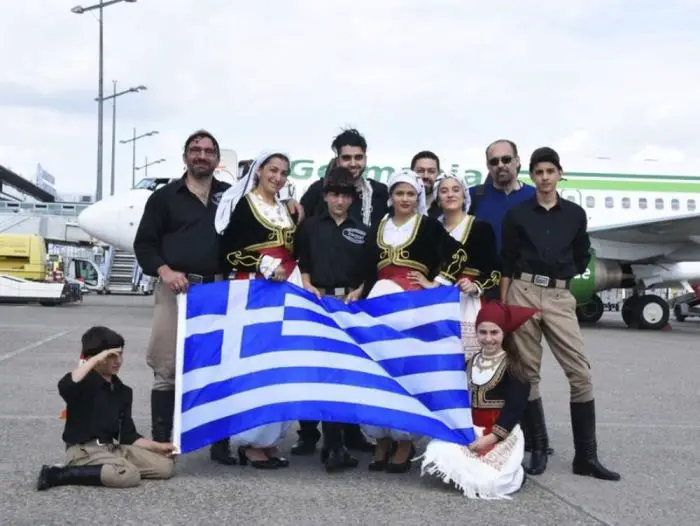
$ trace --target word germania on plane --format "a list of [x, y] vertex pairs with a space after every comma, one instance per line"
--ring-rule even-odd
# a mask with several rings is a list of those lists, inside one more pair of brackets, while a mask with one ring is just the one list
[[[605, 308], [598, 292], [611, 289], [633, 289], [634, 293], [624, 301], [621, 311], [623, 320], [630, 327], [644, 329], [664, 329], [671, 313], [668, 303], [657, 295], [645, 293], [649, 288], [682, 287], [689, 292], [700, 289], [700, 213], [697, 209], [700, 198], [700, 177], [689, 175], [642, 175], [635, 173], [622, 174], [567, 171], [560, 185], [560, 195], [581, 205], [588, 214], [589, 228], [594, 254], [586, 271], [572, 281], [572, 291], [578, 302], [578, 314], [581, 321], [593, 323], [600, 319]], [[131, 190], [124, 194], [111, 196], [87, 208], [78, 218], [81, 228], [94, 237], [118, 249], [133, 253], [133, 241], [146, 201], [152, 192], [176, 178], [148, 178], [142, 180]], [[298, 199], [311, 183], [324, 174], [327, 164], [305, 159], [292, 160], [289, 180], [293, 185]], [[238, 157], [234, 150], [223, 150], [221, 162], [215, 176], [231, 184], [238, 176]], [[402, 169], [403, 165], [386, 163], [367, 167], [366, 176], [386, 182], [392, 171]], [[454, 164], [448, 170], [465, 176], [470, 185], [479, 184], [485, 179], [485, 173], [479, 170], [465, 170]], [[526, 171], [519, 176], [526, 183], [530, 182]], [[478, 166], [484, 163], [483, 157], [470, 166]]]

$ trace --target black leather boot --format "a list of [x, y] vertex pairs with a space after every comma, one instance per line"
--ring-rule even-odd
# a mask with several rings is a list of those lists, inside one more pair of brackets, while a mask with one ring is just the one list
[[545, 421], [541, 397], [528, 402], [525, 410], [524, 419], [529, 432], [531, 447], [531, 453], [529, 462], [522, 465], [527, 473], [533, 475], [543, 474], [547, 466], [549, 442]]
[[[532, 452], [532, 444], [530, 424], [527, 418], [527, 410], [523, 415], [520, 424], [524, 437], [524, 452]], [[546, 449], [547, 455], [551, 455], [554, 453], [554, 449], [547, 443]]]
[[175, 391], [161, 391], [151, 390], [152, 435], [153, 441], [166, 443], [171, 441], [175, 401]]
[[310, 455], [315, 453], [316, 449], [316, 443], [321, 439], [321, 434], [318, 430], [319, 421], [299, 421], [300, 428], [297, 432], [299, 439], [291, 448], [291, 454], [296, 455]]
[[99, 486], [103, 486], [101, 479], [101, 473], [102, 465], [75, 466], [61, 467], [43, 465], [40, 472], [37, 483], [37, 490], [42, 491], [56, 486], [67, 485]]
[[340, 471], [346, 468], [354, 468], [358, 466], [359, 462], [344, 446], [341, 446], [328, 449], [324, 448], [325, 456], [324, 464], [326, 471], [330, 473]]
[[572, 466], [573, 473], [578, 475], [589, 476], [603, 480], [617, 481], [621, 478], [620, 474], [607, 469], [599, 461], [597, 457], [595, 406], [594, 400], [582, 403], [570, 403], [571, 419], [575, 450], [575, 454]]
[[210, 460], [226, 465], [237, 465], [237, 459], [231, 455], [230, 444], [229, 439], [227, 438], [213, 443], [210, 448]]
[[348, 450], [352, 450], [370, 453], [374, 451], [374, 444], [368, 441], [358, 424], [345, 423], [343, 427], [344, 437], [344, 443]]

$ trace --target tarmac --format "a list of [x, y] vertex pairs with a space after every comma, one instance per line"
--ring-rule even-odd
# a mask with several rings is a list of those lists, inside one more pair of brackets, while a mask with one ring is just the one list
[[[95, 324], [107, 325], [123, 333], [127, 341], [121, 378], [134, 389], [134, 415], [137, 426], [144, 435], [150, 434], [150, 370], [145, 363], [145, 348], [149, 337], [153, 297], [86, 295], [83, 303], [58, 307], [0, 306], [0, 525], [118, 524], [123, 525], [212, 525], [216, 524], [373, 525], [477, 524], [482, 525], [700, 525], [700, 383], [697, 376], [700, 369], [700, 319], [671, 324], [672, 329], [664, 332], [641, 332], [626, 328], [617, 313], [607, 313], [595, 327], [583, 329], [592, 368], [597, 399], [599, 457], [606, 466], [622, 473], [621, 482], [607, 482], [571, 474], [573, 447], [569, 417], [567, 380], [547, 348], [545, 352], [542, 390], [553, 453], [546, 474], [530, 478], [512, 500], [492, 501], [471, 500], [439, 480], [421, 476], [416, 464], [409, 474], [370, 473], [367, 469], [371, 454], [359, 454], [361, 465], [355, 470], [330, 475], [324, 471], [318, 457], [292, 457], [290, 468], [272, 471], [211, 463], [207, 448], [178, 458], [176, 478], [166, 481], [143, 481], [139, 487], [124, 490], [88, 487], [57, 487], [41, 493], [35, 489], [40, 465], [63, 463], [62, 422], [58, 416], [64, 404], [57, 392], [57, 380], [77, 365], [81, 332]], [[282, 448], [287, 454], [297, 435], [291, 430]]]

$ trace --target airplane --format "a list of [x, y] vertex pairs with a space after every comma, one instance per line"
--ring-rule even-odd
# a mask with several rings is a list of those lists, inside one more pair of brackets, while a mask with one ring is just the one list
[[[614, 289], [633, 289], [632, 295], [624, 300], [620, 314], [627, 326], [638, 329], [661, 330], [667, 326], [671, 308], [666, 300], [655, 294], [644, 293], [651, 288], [674, 288], [680, 286], [686, 290], [686, 301], [693, 304], [700, 302], [700, 177], [692, 175], [661, 175], [643, 174], [640, 170], [628, 173], [566, 172], [560, 184], [560, 195], [582, 206], [588, 215], [588, 229], [592, 246], [592, 258], [585, 272], [572, 280], [571, 290], [577, 300], [577, 315], [581, 322], [596, 323], [602, 316], [606, 308], [598, 292]], [[119, 250], [133, 253], [133, 241], [146, 201], [153, 191], [170, 182], [175, 178], [145, 178], [124, 194], [107, 197], [83, 210], [78, 219], [79, 226], [91, 236]], [[327, 164], [304, 158], [291, 161], [288, 191], [298, 199], [309, 185], [324, 174]], [[239, 171], [238, 155], [233, 149], [222, 150], [220, 164], [215, 174], [218, 179], [231, 183], [237, 179]], [[385, 182], [393, 171], [405, 168], [397, 164], [378, 163], [366, 166], [366, 176]], [[470, 186], [481, 182], [485, 179], [481, 170], [461, 168], [460, 164], [451, 164], [448, 171], [463, 175]], [[519, 177], [525, 184], [530, 183], [528, 171], [521, 171]]]

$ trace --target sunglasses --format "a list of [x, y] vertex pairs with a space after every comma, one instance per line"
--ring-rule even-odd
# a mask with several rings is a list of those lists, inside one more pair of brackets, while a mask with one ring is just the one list
[[505, 155], [505, 156], [489, 158], [488, 163], [491, 166], [498, 166], [499, 162], [501, 162], [505, 165], [507, 165], [512, 162], [513, 158], [513, 156]]

